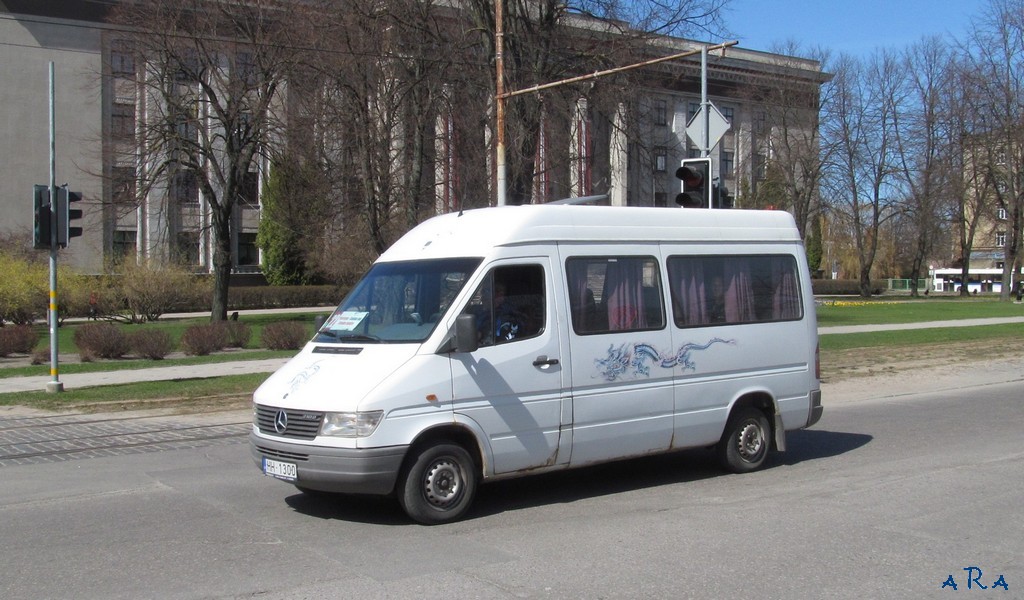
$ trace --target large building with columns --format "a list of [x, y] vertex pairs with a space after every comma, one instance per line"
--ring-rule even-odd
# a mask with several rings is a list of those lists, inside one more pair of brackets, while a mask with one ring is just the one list
[[[186, 177], [168, 177], [166, 187], [138, 194], [130, 147], [143, 100], [130, 82], [136, 59], [119, 45], [118, 32], [104, 24], [110, 1], [88, 0], [67, 1], [1, 0], [0, 5], [0, 72], [5, 118], [0, 121], [0, 237], [13, 240], [32, 234], [32, 186], [49, 182], [49, 62], [55, 65], [56, 180], [84, 193], [84, 234], [63, 251], [61, 260], [87, 272], [100, 272], [115, 258], [133, 257], [182, 260], [200, 271], [212, 269], [212, 252], [207, 211], [201, 194]], [[686, 124], [701, 107], [700, 61], [683, 61], [645, 69], [638, 101], [619, 104], [610, 111], [596, 111], [581, 97], [567, 115], [554, 116], [543, 128], [537, 147], [532, 203], [546, 202], [566, 197], [606, 194], [613, 205], [672, 206], [680, 185], [673, 172], [683, 158], [699, 156], [702, 150], [685, 135]], [[771, 137], [776, 134], [768, 110], [757, 99], [756, 88], [781, 76], [802, 86], [810, 99], [807, 109], [816, 115], [818, 88], [828, 78], [815, 61], [734, 47], [709, 62], [707, 87], [709, 99], [730, 124], [712, 151], [713, 170], [733, 193], [755, 190], [772, 155]], [[458, 182], [463, 139], [455, 135], [457, 115], [439, 115], [435, 129], [433, 180], [437, 213], [463, 208], [467, 191]], [[258, 272], [260, 259], [255, 237], [260, 215], [260, 192], [270, 165], [260, 163], [253, 166], [235, 216], [232, 238], [234, 268], [237, 273]], [[664, 37], [659, 50], [669, 54], [700, 48], [698, 42]], [[489, 136], [481, 133], [475, 156], [492, 155]], [[493, 189], [474, 191], [493, 200]]]

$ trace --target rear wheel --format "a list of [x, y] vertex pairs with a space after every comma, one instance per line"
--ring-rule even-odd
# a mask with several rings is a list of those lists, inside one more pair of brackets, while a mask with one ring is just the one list
[[406, 467], [399, 479], [398, 500], [409, 517], [422, 524], [438, 524], [457, 520], [467, 512], [475, 495], [478, 483], [475, 463], [469, 453], [461, 446], [449, 443], [440, 443], [422, 449]]
[[735, 473], [743, 473], [756, 470], [763, 466], [768, 453], [770, 436], [770, 427], [768, 419], [762, 411], [748, 406], [737, 410], [730, 417], [717, 448], [719, 460], [724, 468]]

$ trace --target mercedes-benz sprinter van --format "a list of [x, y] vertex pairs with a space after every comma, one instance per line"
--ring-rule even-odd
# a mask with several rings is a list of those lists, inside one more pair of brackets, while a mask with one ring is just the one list
[[394, 495], [412, 520], [433, 525], [463, 517], [482, 482], [694, 447], [714, 447], [724, 468], [738, 473], [761, 468], [770, 449], [785, 449], [785, 432], [813, 425], [822, 415], [815, 308], [803, 244], [790, 214], [779, 211], [535, 205], [472, 210], [435, 217], [414, 228], [379, 258], [300, 353], [266, 381], [255, 393], [252, 455], [262, 472], [307, 491]]

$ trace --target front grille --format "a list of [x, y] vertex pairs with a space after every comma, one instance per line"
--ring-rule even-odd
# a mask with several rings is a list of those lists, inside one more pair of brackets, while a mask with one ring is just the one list
[[292, 461], [308, 461], [309, 457], [309, 454], [291, 452], [273, 449], [257, 445], [256, 448], [259, 453], [270, 458], [281, 459]]
[[257, 405], [256, 415], [258, 429], [264, 434], [294, 439], [311, 440], [317, 436], [324, 417], [324, 413], [286, 409]]

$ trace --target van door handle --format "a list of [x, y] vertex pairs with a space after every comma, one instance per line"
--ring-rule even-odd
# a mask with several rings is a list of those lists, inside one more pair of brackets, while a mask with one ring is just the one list
[[533, 366], [538, 367], [556, 365], [560, 364], [558, 358], [553, 358], [549, 359], [546, 355], [541, 355], [536, 358], [533, 362]]

